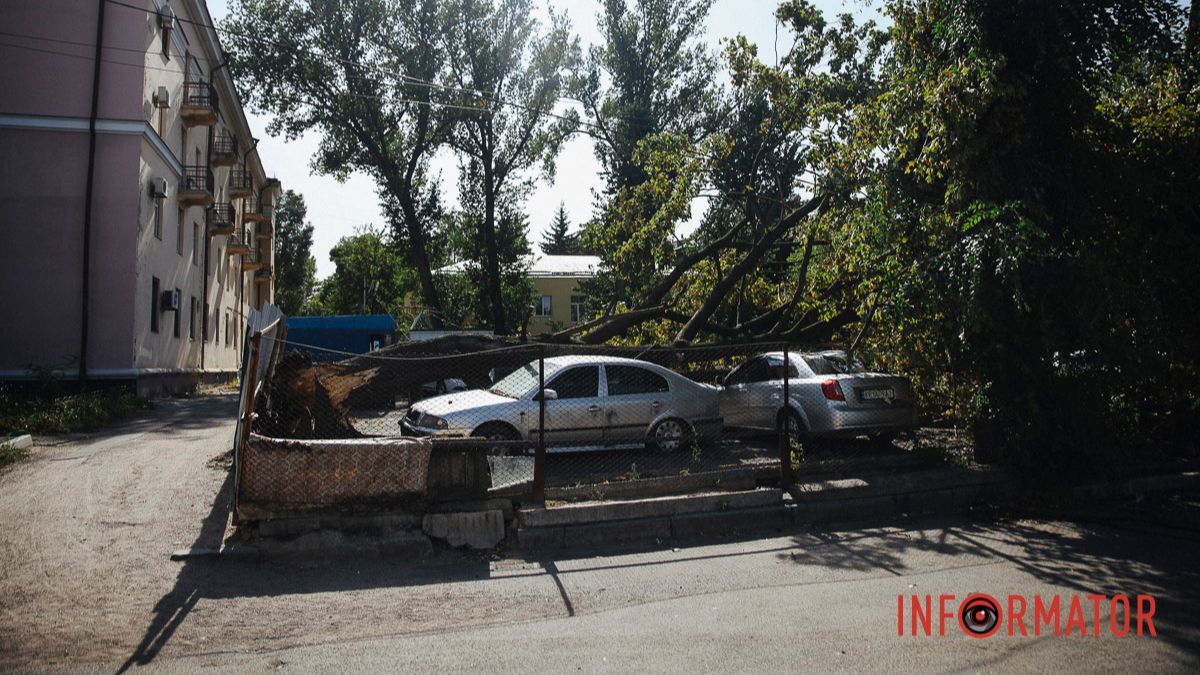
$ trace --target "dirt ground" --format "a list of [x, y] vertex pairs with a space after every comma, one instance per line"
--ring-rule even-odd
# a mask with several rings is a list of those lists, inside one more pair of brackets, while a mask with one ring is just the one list
[[[1068, 526], [974, 523], [905, 524], [858, 531], [800, 531], [752, 539], [608, 553], [569, 553], [554, 558], [492, 557], [442, 550], [420, 562], [335, 558], [286, 563], [260, 563], [200, 558], [171, 562], [173, 549], [217, 546], [226, 528], [231, 482], [224, 457], [231, 444], [236, 400], [230, 395], [166, 401], [108, 431], [70, 438], [42, 439], [31, 458], [0, 475], [0, 671], [119, 670], [136, 664], [188, 670], [215, 666], [235, 670], [277, 670], [309, 649], [347, 649], [388, 659], [392, 670], [418, 655], [410, 640], [471, 640], [483, 630], [527, 624], [535, 636], [544, 623], [631, 608], [651, 616], [668, 601], [691, 598], [742, 608], [745, 590], [774, 589], [761, 598], [810, 598], [801, 589], [830, 588], [838, 599], [812, 598], [818, 605], [869, 599], [847, 623], [847, 646], [860, 643], [862, 621], [876, 622], [876, 634], [887, 636], [895, 595], [940, 573], [950, 586], [976, 587], [982, 579], [954, 580], [965, 571], [1009, 569], [1024, 582], [1084, 587], [1112, 575], [1112, 588], [1139, 587], [1162, 592], [1163, 608], [1194, 608], [1196, 575], [1188, 566], [1195, 546], [1165, 539], [1152, 545], [1105, 530], [1093, 532]], [[1195, 650], [1194, 632], [1181, 632], [1163, 647]], [[475, 655], [474, 649], [438, 651], [419, 651], [425, 658]], [[1155, 519], [1173, 523], [1175, 517], [1153, 512]], [[806, 644], [827, 651], [824, 641]]]

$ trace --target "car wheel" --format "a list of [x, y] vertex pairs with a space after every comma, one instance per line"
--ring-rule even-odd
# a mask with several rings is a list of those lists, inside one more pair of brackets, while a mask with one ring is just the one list
[[685, 421], [675, 418], [668, 418], [657, 423], [650, 432], [650, 446], [662, 452], [675, 452], [684, 448], [693, 440], [692, 428]]
[[780, 413], [777, 422], [777, 429], [786, 433], [789, 439], [796, 443], [801, 443], [806, 429], [803, 421], [797, 412], [789, 409]]
[[[494, 441], [502, 441], [507, 442], [520, 440], [520, 436], [516, 429], [506, 424], [500, 423], [487, 423], [479, 427], [472, 433], [472, 437], [488, 439]], [[488, 456], [503, 456], [513, 453], [516, 449], [506, 445], [496, 445], [488, 448]]]

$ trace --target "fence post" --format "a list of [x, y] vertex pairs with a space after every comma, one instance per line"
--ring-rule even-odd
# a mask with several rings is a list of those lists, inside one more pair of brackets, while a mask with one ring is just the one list
[[261, 346], [262, 332], [256, 331], [252, 336], [250, 342], [250, 352], [242, 388], [245, 394], [241, 413], [235, 458], [234, 475], [233, 512], [235, 522], [240, 522], [239, 505], [240, 484], [242, 476], [242, 465], [246, 446], [251, 431], [252, 417], [258, 385], [258, 365]]
[[780, 478], [782, 487], [786, 488], [793, 483], [793, 475], [791, 463], [791, 439], [789, 429], [791, 415], [790, 408], [790, 393], [789, 388], [790, 362], [788, 348], [785, 344], [783, 350], [783, 366], [782, 409], [779, 439]]
[[533, 498], [535, 502], [545, 504], [545, 414], [546, 402], [544, 393], [545, 389], [544, 370], [545, 345], [539, 345], [539, 384], [538, 388], [539, 410], [538, 436], [535, 451], [533, 485]]

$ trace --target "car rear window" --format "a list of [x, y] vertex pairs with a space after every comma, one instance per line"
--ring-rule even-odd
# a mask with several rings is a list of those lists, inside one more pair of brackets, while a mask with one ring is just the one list
[[815, 375], [853, 374], [867, 372], [861, 361], [857, 359], [847, 362], [843, 357], [827, 355], [804, 355], [803, 358]]

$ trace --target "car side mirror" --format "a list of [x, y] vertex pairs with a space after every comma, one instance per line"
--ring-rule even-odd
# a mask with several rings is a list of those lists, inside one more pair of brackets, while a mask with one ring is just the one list
[[533, 400], [538, 401], [558, 401], [558, 392], [551, 389], [543, 389], [541, 394], [533, 397]]

